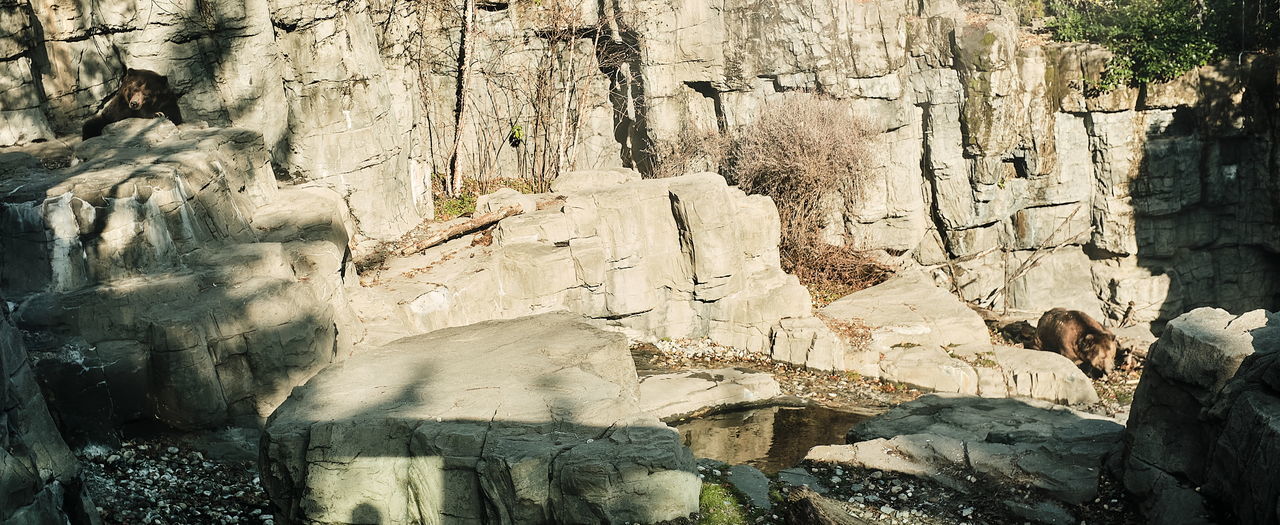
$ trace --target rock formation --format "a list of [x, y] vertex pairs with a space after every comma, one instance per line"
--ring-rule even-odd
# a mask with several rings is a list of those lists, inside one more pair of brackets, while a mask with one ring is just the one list
[[1132, 321], [1167, 319], [1196, 305], [1214, 304], [1237, 309], [1275, 303], [1278, 289], [1276, 195], [1266, 182], [1275, 176], [1273, 163], [1250, 161], [1274, 155], [1276, 127], [1264, 116], [1277, 108], [1275, 62], [1263, 57], [1197, 70], [1171, 83], [1088, 98], [1081, 91], [1085, 79], [1097, 78], [1107, 55], [1101, 48], [1070, 44], [1037, 45], [1022, 36], [1014, 10], [1002, 2], [820, 2], [800, 10], [787, 3], [731, 2], [714, 11], [704, 4], [636, 0], [620, 8], [621, 24], [643, 51], [635, 79], [649, 105], [631, 135], [672, 141], [681, 127], [714, 130], [749, 122], [760, 103], [810, 89], [849, 99], [857, 112], [880, 125], [876, 161], [863, 195], [847, 195], [841, 211], [843, 226], [862, 247], [907, 251], [968, 300], [1030, 312], [1063, 305], [1119, 319], [1133, 302]]
[[73, 523], [97, 525], [101, 521], [81, 482], [79, 464], [61, 436], [47, 408], [19, 333], [11, 321], [8, 304], [0, 299], [0, 522], [17, 524]]
[[100, 433], [127, 421], [155, 418], [177, 427], [205, 427], [236, 418], [243, 422], [265, 418], [293, 387], [338, 357], [349, 353], [360, 333], [344, 291], [348, 243], [341, 198], [321, 188], [277, 188], [266, 148], [257, 134], [239, 129], [177, 129], [165, 119], [130, 119], [108, 127], [106, 135], [80, 144], [74, 151], [75, 166], [47, 171], [23, 152], [7, 154], [0, 185], [0, 289], [18, 306], [15, 321], [29, 331], [34, 362], [69, 433]]
[[987, 397], [1028, 397], [1066, 404], [1089, 404], [1099, 401], [1090, 379], [1065, 357], [1051, 353], [992, 344], [985, 325], [980, 316], [947, 291], [936, 286], [919, 273], [905, 272], [883, 283], [854, 293], [822, 308], [819, 313], [828, 318], [865, 326], [870, 334], [865, 348], [850, 347], [844, 357], [845, 368], [865, 376], [906, 383], [926, 390], [981, 395]]
[[650, 523], [687, 516], [698, 509], [699, 482], [691, 453], [681, 445], [675, 432], [641, 410], [636, 375], [624, 336], [596, 328], [575, 314], [552, 313], [504, 321], [492, 321], [401, 339], [326, 369], [292, 394], [268, 422], [261, 447], [263, 480], [285, 523], [427, 523], [450, 519], [478, 523]]
[[[543, 183], [563, 171], [628, 166], [648, 173], [705, 134], [726, 133], [752, 121], [761, 106], [779, 98], [827, 95], [847, 100], [877, 131], [871, 168], [859, 193], [833, 199], [830, 233], [849, 233], [860, 247], [886, 250], [925, 265], [951, 290], [986, 306], [1038, 312], [1054, 307], [1076, 308], [1097, 317], [1159, 323], [1198, 305], [1219, 305], [1237, 311], [1274, 304], [1280, 289], [1274, 162], [1276, 138], [1276, 60], [1252, 54], [1198, 69], [1167, 83], [1085, 97], [1084, 87], [1099, 76], [1109, 55], [1101, 47], [1026, 39], [1013, 8], [999, 0], [976, 2], [879, 0], [855, 4], [825, 0], [812, 5], [734, 0], [724, 3], [628, 0], [600, 5], [576, 2], [491, 2], [477, 13], [470, 115], [458, 156], [467, 175], [526, 174]], [[456, 9], [411, 2], [210, 1], [166, 9], [145, 1], [103, 4], [57, 0], [9, 0], [0, 6], [0, 67], [7, 73], [0, 146], [69, 133], [113, 88], [124, 65], [155, 70], [173, 79], [189, 120], [248, 128], [262, 134], [280, 176], [330, 186], [347, 200], [362, 236], [390, 238], [413, 227], [430, 210], [429, 174], [446, 172], [452, 146], [460, 17]], [[713, 168], [704, 156], [692, 155], [688, 172]]]
[[767, 197], [747, 195], [710, 173], [654, 180], [621, 177], [610, 186], [592, 188], [590, 192], [568, 191], [544, 209], [511, 217], [500, 222], [489, 239], [469, 236], [441, 245], [417, 256], [392, 260], [377, 278], [383, 285], [354, 297], [362, 317], [370, 319], [371, 341], [483, 321], [565, 309], [603, 320], [639, 339], [709, 337], [717, 343], [820, 369], [843, 369], [844, 345], [813, 315], [809, 293], [796, 278], [781, 271], [778, 252], [779, 222], [776, 209]]
[[1280, 453], [1280, 315], [1259, 310], [1236, 316], [1220, 309], [1200, 308], [1172, 320], [1152, 349], [1135, 396], [1125, 440], [1124, 485], [1141, 499], [1147, 518], [1153, 522], [1177, 524], [1207, 523], [1280, 524], [1280, 487], [1275, 483], [1276, 461]]
[[851, 429], [847, 445], [819, 446], [811, 450], [805, 459], [905, 473], [933, 480], [961, 492], [994, 494], [1003, 500], [1012, 513], [1043, 523], [1077, 523], [1069, 506], [1088, 502], [1096, 496], [1104, 462], [1111, 454], [1118, 453], [1123, 426], [1113, 420], [1034, 400], [990, 399], [950, 394], [931, 394], [896, 407]]

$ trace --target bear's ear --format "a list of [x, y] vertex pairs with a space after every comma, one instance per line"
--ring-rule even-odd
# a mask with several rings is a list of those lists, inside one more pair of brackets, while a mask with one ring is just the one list
[[127, 77], [136, 74], [136, 70], [132, 68], [127, 68], [123, 76]]

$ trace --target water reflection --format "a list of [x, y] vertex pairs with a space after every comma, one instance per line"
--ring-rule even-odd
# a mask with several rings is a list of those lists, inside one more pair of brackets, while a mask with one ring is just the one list
[[689, 420], [675, 425], [684, 443], [699, 457], [709, 458], [732, 464], [749, 464], [769, 474], [792, 466], [801, 461], [810, 448], [820, 445], [844, 443], [845, 433], [856, 424], [872, 416], [868, 413], [853, 413], [815, 406], [809, 407], [793, 407], [774, 406], [726, 413]]

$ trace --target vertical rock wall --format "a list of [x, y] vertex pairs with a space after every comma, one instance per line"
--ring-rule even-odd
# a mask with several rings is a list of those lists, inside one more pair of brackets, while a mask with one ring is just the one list
[[[616, 163], [650, 172], [705, 134], [721, 134], [752, 122], [762, 106], [786, 97], [830, 96], [846, 100], [875, 130], [867, 182], [857, 194], [834, 199], [830, 234], [849, 234], [857, 247], [887, 250], [933, 269], [939, 282], [968, 299], [988, 306], [1033, 312], [1064, 305], [1116, 320], [1160, 323], [1196, 305], [1218, 305], [1237, 310], [1276, 305], [1280, 292], [1277, 202], [1277, 124], [1268, 117], [1276, 108], [1276, 65], [1271, 58], [1248, 56], [1199, 69], [1170, 82], [1087, 97], [1085, 87], [1103, 71], [1109, 53], [1095, 45], [1050, 43], [1022, 29], [1013, 9], [1001, 1], [957, 2], [953, 0], [789, 3], [736, 0], [689, 2], [626, 0], [594, 6], [564, 2], [494, 4], [480, 10], [479, 81], [470, 101], [474, 113], [463, 160], [470, 172], [502, 175], [537, 172], [508, 140], [513, 129], [530, 123], [528, 87], [517, 80], [538, 73], [557, 25], [546, 22], [546, 13], [577, 5], [584, 11], [572, 15], [580, 31], [575, 49], [595, 47], [594, 75], [578, 75], [579, 169]], [[446, 10], [426, 18], [435, 58], [421, 64], [431, 77], [436, 127], [432, 156], [438, 166], [446, 159], [453, 97], [457, 17]], [[706, 170], [705, 159], [693, 155], [686, 171]]]
[[0, 522], [20, 524], [71, 523], [100, 524], [94, 505], [81, 485], [77, 460], [62, 438], [46, 405], [17, 328], [11, 322], [8, 304], [0, 298]]

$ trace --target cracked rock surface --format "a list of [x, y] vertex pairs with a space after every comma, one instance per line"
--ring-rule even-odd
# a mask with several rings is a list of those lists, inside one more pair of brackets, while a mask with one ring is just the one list
[[687, 516], [697, 510], [699, 488], [691, 453], [681, 445], [675, 433], [639, 408], [637, 378], [624, 335], [604, 331], [572, 313], [553, 313], [453, 328], [401, 339], [327, 368], [291, 395], [269, 420], [262, 442], [263, 480], [278, 515], [291, 523], [432, 522], [441, 518], [522, 523], [561, 522], [655, 522]]

